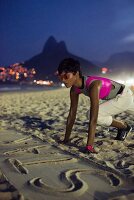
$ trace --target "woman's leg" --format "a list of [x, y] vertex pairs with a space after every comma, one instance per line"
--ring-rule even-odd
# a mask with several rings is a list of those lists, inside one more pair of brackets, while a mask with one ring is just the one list
[[[123, 128], [127, 128], [126, 122], [125, 124], [124, 122], [113, 119], [111, 126], [121, 129]], [[131, 100], [128, 105], [129, 105], [128, 109], [125, 111], [129, 114], [134, 115], [134, 95], [132, 95], [133, 97], [133, 102], [131, 103], [130, 104]]]
[[[100, 104], [99, 108], [98, 119], [97, 124], [104, 126], [113, 126], [120, 129], [122, 128], [126, 128], [126, 124], [124, 122], [113, 119], [113, 116], [119, 114], [128, 110], [129, 110], [131, 104], [132, 106], [133, 104], [133, 99], [132, 92], [126, 86], [122, 94], [115, 96], [117, 97], [111, 100], [103, 102], [105, 103]], [[90, 110], [88, 113], [88, 116], [89, 118], [89, 114]]]
[[119, 129], [123, 129], [127, 128], [127, 124], [125, 122], [114, 119], [113, 120], [110, 126], [115, 127]]

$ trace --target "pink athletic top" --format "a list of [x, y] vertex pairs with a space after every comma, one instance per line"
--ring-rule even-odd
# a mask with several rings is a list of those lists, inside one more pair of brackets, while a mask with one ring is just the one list
[[[75, 87], [75, 91], [77, 94], [81, 94], [82, 93], [86, 95], [87, 96], [89, 96], [89, 87], [92, 82], [96, 80], [101, 80], [102, 84], [99, 95], [99, 99], [111, 99], [115, 97], [121, 86], [121, 84], [113, 81], [107, 78], [95, 76], [86, 76], [88, 77], [83, 77], [83, 81], [82, 88]], [[115, 88], [113, 91], [112, 89], [112, 85], [116, 86], [115, 87]], [[112, 91], [111, 93], [111, 89]]]

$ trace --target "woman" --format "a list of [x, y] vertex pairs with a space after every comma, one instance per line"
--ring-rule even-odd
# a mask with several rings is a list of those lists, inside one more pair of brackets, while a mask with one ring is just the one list
[[[90, 110], [88, 111], [89, 125], [88, 132], [88, 136], [86, 148], [86, 152], [91, 153], [96, 153], [96, 152], [93, 146], [94, 142], [96, 127], [97, 124], [109, 127], [109, 126], [116, 127], [118, 131], [116, 139], [121, 141], [125, 139], [128, 134], [133, 128], [125, 122], [120, 121], [113, 118], [113, 116], [125, 111], [134, 115], [134, 97], [132, 91], [124, 85], [116, 82], [112, 80], [106, 78], [94, 76], [82, 76], [80, 68], [80, 64], [78, 61], [71, 58], [67, 58], [62, 61], [59, 65], [58, 70], [58, 74], [60, 81], [64, 83], [67, 88], [71, 88], [70, 91], [70, 99], [71, 101], [69, 114], [67, 120], [65, 136], [62, 142], [67, 143], [70, 137], [73, 125], [75, 121], [77, 109], [79, 96], [82, 93], [90, 98], [91, 104]], [[100, 104], [100, 99], [105, 100], [104, 102]]]

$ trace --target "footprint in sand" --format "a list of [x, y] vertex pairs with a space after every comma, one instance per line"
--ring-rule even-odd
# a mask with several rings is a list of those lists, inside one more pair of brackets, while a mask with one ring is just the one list
[[130, 148], [134, 149], [134, 144], [133, 143], [129, 143], [131, 144], [127, 145], [128, 148]]
[[130, 167], [128, 166], [132, 165], [123, 160], [120, 160], [120, 162], [119, 160], [115, 166], [115, 168], [120, 170], [123, 174], [131, 176], [130, 175], [132, 174], [132, 170], [128, 168]]
[[106, 138], [106, 137], [104, 132], [98, 132], [97, 134], [96, 132], [96, 137], [99, 138]]
[[128, 166], [130, 165], [123, 160], [121, 160], [117, 162], [116, 167], [118, 169], [122, 169], [130, 167]]

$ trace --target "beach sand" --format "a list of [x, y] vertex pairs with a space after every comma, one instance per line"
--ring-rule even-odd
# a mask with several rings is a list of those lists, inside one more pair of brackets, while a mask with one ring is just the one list
[[[69, 89], [50, 90], [52, 91], [6, 92], [0, 94], [0, 153], [0, 167], [1, 171], [0, 178], [0, 199], [28, 199], [41, 199], [54, 200], [61, 199], [66, 200], [70, 199], [87, 200], [134, 200], [134, 135], [133, 130], [124, 142], [115, 140], [117, 130], [113, 128], [105, 128], [97, 125], [95, 141], [95, 147], [99, 154], [85, 155], [83, 151], [86, 144], [87, 138], [88, 121], [86, 115], [90, 105], [89, 99], [81, 94], [80, 96], [77, 116], [71, 136], [71, 142], [67, 145], [59, 144], [59, 141], [63, 139], [65, 131], [66, 119], [68, 115], [70, 102], [69, 95]], [[115, 117], [118, 119], [125, 120], [133, 126], [134, 116], [123, 113]]]

